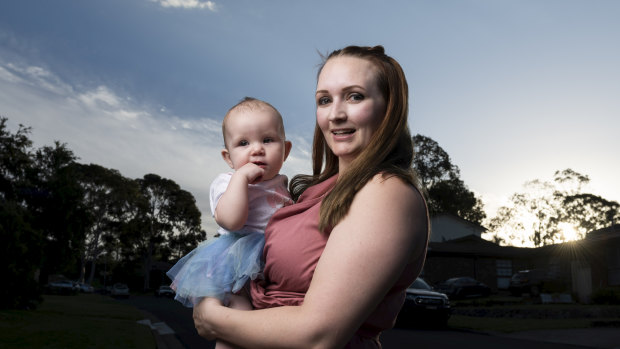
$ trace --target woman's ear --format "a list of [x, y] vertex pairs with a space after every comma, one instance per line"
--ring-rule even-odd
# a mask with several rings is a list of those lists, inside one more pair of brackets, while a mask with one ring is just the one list
[[234, 165], [230, 157], [230, 155], [229, 151], [225, 148], [221, 150], [221, 155], [225, 162], [229, 165], [231, 169], [234, 169]]

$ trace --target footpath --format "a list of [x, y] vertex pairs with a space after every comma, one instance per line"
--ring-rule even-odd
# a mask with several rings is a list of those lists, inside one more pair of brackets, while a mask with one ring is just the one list
[[548, 342], [564, 344], [578, 345], [587, 347], [605, 349], [620, 349], [620, 327], [603, 327], [599, 328], [567, 329], [545, 330], [534, 330], [510, 333], [490, 333], [488, 334], [511, 338], [532, 340], [533, 341]]

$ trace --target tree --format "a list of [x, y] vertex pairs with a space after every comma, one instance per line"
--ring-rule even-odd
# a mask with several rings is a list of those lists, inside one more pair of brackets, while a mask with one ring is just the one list
[[138, 195], [139, 190], [136, 182], [123, 176], [116, 170], [108, 169], [96, 164], [85, 165], [75, 163], [76, 180], [83, 190], [83, 204], [89, 217], [81, 253], [80, 280], [84, 282], [87, 263], [91, 264], [87, 282], [91, 284], [95, 274], [96, 263], [105, 248], [105, 243], [119, 238], [122, 224], [131, 219], [135, 211], [133, 199]]
[[479, 224], [486, 218], [484, 211], [482, 201], [471, 192], [460, 178], [460, 169], [452, 163], [448, 154], [433, 139], [418, 134], [413, 137], [415, 155], [413, 166], [418, 174], [420, 182], [426, 192], [426, 196], [431, 216], [443, 213], [451, 213], [472, 222]]
[[20, 124], [18, 130], [13, 135], [8, 131], [6, 123], [9, 120], [5, 117], [0, 117], [0, 199], [7, 200], [15, 200], [19, 201], [20, 196], [27, 187], [27, 174], [32, 168], [32, 156], [31, 152], [32, 142], [28, 136], [31, 131], [31, 129]]
[[141, 179], [136, 180], [145, 203], [140, 216], [135, 219], [131, 230], [132, 236], [127, 240], [142, 254], [144, 270], [144, 289], [148, 289], [150, 285], [149, 277], [153, 256], [157, 248], [163, 245], [167, 242], [175, 240], [175, 235], [181, 234], [194, 238], [192, 246], [205, 237], [200, 228], [200, 212], [197, 207], [193, 195], [182, 189], [173, 181], [154, 174], [147, 174]]
[[41, 271], [42, 282], [46, 281], [48, 276], [52, 274], [66, 274], [73, 273], [77, 268], [84, 239], [86, 228], [89, 224], [89, 217], [83, 203], [84, 192], [75, 179], [77, 175], [73, 165], [76, 159], [72, 151], [65, 145], [55, 141], [54, 146], [45, 146], [37, 150], [34, 155], [34, 165], [35, 169], [31, 181], [37, 195], [31, 196], [28, 201], [29, 210], [34, 216], [34, 227], [43, 234], [45, 242], [43, 246], [44, 256]]
[[603, 228], [620, 219], [620, 204], [614, 201], [609, 201], [597, 195], [585, 193], [568, 195], [561, 198], [563, 206], [562, 215], [561, 219], [573, 225], [583, 232], [587, 232]]
[[620, 205], [616, 202], [607, 200], [595, 195], [582, 192], [589, 181], [589, 177], [569, 169], [561, 171], [556, 171], [553, 177], [553, 182], [546, 182], [538, 180], [529, 181], [524, 184], [524, 192], [512, 194], [510, 206], [501, 207], [495, 217], [490, 220], [489, 227], [490, 233], [496, 241], [511, 241], [522, 245], [533, 244], [533, 246], [540, 246], [582, 238], [587, 232], [607, 226], [615, 219], [620, 217]]
[[42, 252], [41, 247], [43, 239], [40, 233], [32, 227], [33, 219], [24, 200], [27, 196], [35, 195], [29, 183], [28, 175], [33, 170], [33, 165], [31, 149], [32, 143], [28, 136], [31, 130], [21, 125], [15, 133], [11, 133], [7, 128], [7, 118], [0, 116], [0, 265], [2, 265], [4, 285], [0, 290], [0, 308], [34, 308], [41, 300], [40, 294], [41, 290], [36, 280], [37, 274], [42, 258]]

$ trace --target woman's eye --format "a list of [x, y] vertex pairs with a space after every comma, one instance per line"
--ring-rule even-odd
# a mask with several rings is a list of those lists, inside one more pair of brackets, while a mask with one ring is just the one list
[[364, 99], [364, 96], [361, 94], [357, 93], [353, 93], [349, 95], [349, 99], [355, 101], [360, 101]]
[[331, 100], [327, 97], [321, 97], [317, 99], [317, 105], [324, 105], [329, 103], [330, 101]]

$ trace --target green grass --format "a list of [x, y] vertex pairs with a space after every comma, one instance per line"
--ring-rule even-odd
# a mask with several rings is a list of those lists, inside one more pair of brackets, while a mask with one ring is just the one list
[[36, 310], [30, 311], [12, 310], [0, 311], [0, 348], [61, 348], [65, 349], [90, 348], [134, 348], [139, 349], [146, 348], [153, 349], [156, 345], [153, 336], [149, 327], [136, 323], [145, 317], [140, 311], [132, 307], [119, 303], [108, 297], [94, 294], [81, 294], [76, 296], [56, 296], [50, 295], [44, 296], [44, 301]]

